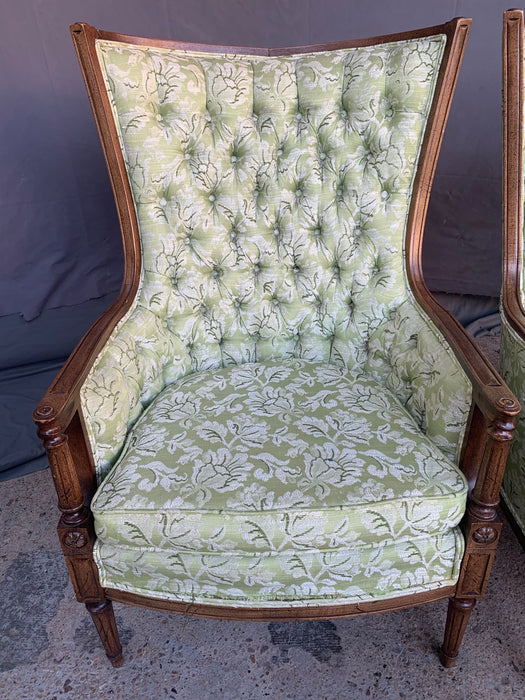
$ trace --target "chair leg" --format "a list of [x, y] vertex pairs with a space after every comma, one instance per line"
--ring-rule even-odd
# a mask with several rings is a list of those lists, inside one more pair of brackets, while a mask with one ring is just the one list
[[476, 603], [476, 599], [451, 598], [449, 602], [445, 633], [443, 645], [441, 652], [441, 662], [446, 669], [454, 666], [465, 631], [472, 611]]
[[120, 667], [123, 663], [122, 648], [120, 642], [113, 609], [112, 602], [107, 599], [98, 603], [86, 603], [86, 607], [92, 618], [104, 647], [107, 656], [114, 667]]

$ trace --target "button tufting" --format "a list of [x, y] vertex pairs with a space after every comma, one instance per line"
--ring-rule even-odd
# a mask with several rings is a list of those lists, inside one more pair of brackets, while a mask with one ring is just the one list
[[276, 238], [277, 237], [280, 235], [280, 229], [276, 226], [273, 230], [273, 234]]
[[164, 207], [165, 206], [167, 205], [167, 201], [163, 196], [159, 201], [160, 206]]
[[301, 197], [303, 193], [301, 189], [297, 189], [295, 193], [295, 196], [299, 198], [300, 197]]
[[320, 228], [314, 228], [312, 234], [313, 232], [314, 237], [316, 237], [316, 238], [321, 236], [321, 232]]
[[238, 235], [236, 230], [234, 229], [232, 229], [230, 233], [230, 239], [232, 240], [236, 240]]
[[382, 190], [381, 195], [381, 199], [386, 200], [389, 196], [389, 194], [387, 190]]
[[238, 159], [237, 156], [233, 155], [231, 157], [231, 161], [232, 163], [236, 163]]
[[260, 265], [257, 263], [256, 263], [253, 268], [254, 273], [257, 274], [260, 272]]
[[302, 115], [301, 112], [297, 112], [295, 115], [295, 119], [296, 121], [300, 121], [302, 119]]
[[320, 152], [319, 154], [319, 158], [322, 162], [323, 161], [327, 158], [326, 153], [322, 152]]
[[277, 151], [277, 156], [279, 157], [283, 155], [283, 149], [281, 148], [280, 147]]
[[215, 195], [211, 194], [210, 194], [208, 198], [210, 202], [214, 202], [216, 198]]

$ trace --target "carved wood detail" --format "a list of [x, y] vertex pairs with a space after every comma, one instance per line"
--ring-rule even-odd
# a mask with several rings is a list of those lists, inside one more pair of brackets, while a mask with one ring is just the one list
[[441, 660], [443, 665], [447, 668], [452, 667], [455, 663], [464, 634], [472, 611], [476, 603], [476, 599], [470, 599], [452, 598], [449, 602], [444, 643], [441, 652]]
[[91, 615], [102, 642], [107, 655], [114, 667], [120, 667], [123, 663], [122, 651], [112, 605], [111, 601], [106, 600], [96, 603], [87, 603], [86, 607]]

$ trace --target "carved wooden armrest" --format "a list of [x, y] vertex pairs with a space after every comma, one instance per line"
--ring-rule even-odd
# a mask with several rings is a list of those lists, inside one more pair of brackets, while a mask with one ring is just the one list
[[85, 436], [79, 404], [80, 389], [96, 358], [116, 325], [125, 313], [131, 302], [130, 295], [122, 292], [116, 300], [92, 325], [77, 346], [34, 411], [33, 417], [48, 455], [51, 471], [57, 490], [59, 507], [65, 521], [71, 524], [83, 521], [86, 515], [85, 510], [96, 488], [95, 470], [92, 456]]

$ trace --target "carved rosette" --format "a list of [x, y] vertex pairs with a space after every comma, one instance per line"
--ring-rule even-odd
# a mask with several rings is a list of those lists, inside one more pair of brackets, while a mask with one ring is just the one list
[[485, 525], [480, 527], [479, 527], [472, 532], [472, 539], [478, 544], [483, 545], [487, 545], [493, 543], [498, 538], [498, 534], [497, 530], [493, 527], [489, 525]]
[[84, 547], [88, 543], [88, 539], [84, 533], [72, 530], [67, 532], [65, 536], [63, 541], [66, 546], [72, 549], [80, 549]]

